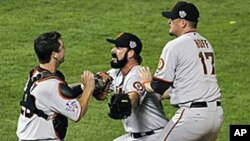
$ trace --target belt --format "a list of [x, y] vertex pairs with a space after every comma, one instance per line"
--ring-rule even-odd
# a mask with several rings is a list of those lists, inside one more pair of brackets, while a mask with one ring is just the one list
[[[207, 102], [195, 102], [191, 104], [190, 107], [191, 108], [197, 108], [208, 107], [207, 104]], [[221, 106], [221, 102], [219, 101], [216, 102], [217, 106]]]
[[151, 135], [155, 133], [154, 130], [151, 131], [139, 133], [131, 133], [134, 138], [142, 138], [140, 137]]
[[154, 134], [156, 130], [159, 130], [164, 128], [162, 127], [146, 132], [136, 133], [131, 133], [131, 135], [135, 138], [139, 138], [150, 135]]

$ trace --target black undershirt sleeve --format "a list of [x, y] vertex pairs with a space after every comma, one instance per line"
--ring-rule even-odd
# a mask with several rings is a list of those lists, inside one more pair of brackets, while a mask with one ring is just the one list
[[163, 95], [166, 90], [172, 85], [172, 82], [168, 82], [157, 79], [153, 79], [153, 81], [151, 81], [150, 85], [153, 90], [161, 95]]
[[81, 94], [82, 94], [83, 91], [80, 84], [79, 85], [72, 87], [73, 93], [74, 93], [79, 96]]
[[76, 98], [80, 95], [82, 90], [80, 86], [80, 85], [74, 88], [73, 89], [68, 86], [68, 85], [61, 83], [59, 84], [60, 92], [64, 97], [69, 98]]

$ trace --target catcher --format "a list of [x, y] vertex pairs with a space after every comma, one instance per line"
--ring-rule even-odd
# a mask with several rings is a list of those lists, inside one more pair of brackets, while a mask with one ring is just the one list
[[18, 121], [17, 132], [16, 131], [19, 141], [30, 140], [43, 140], [58, 141], [63, 140], [66, 136], [68, 124], [68, 119], [77, 122], [84, 116], [87, 111], [87, 108], [94, 90], [94, 75], [89, 71], [85, 71], [81, 76], [81, 81], [85, 88], [84, 90], [81, 90], [79, 86], [77, 87], [69, 87], [62, 72], [56, 69], [64, 62], [65, 51], [63, 41], [60, 33], [56, 32], [49, 32], [41, 34], [35, 41], [34, 44], [34, 48], [39, 61], [39, 65], [30, 71], [29, 79], [26, 84], [24, 94], [22, 99], [20, 103], [21, 108], [19, 117]]
[[160, 134], [163, 128], [167, 122], [167, 118], [166, 118], [160, 102], [156, 95], [147, 93], [142, 85], [138, 72], [141, 67], [140, 65], [142, 61], [140, 54], [142, 47], [142, 43], [138, 37], [130, 33], [121, 33], [116, 40], [111, 39], [107, 39], [108, 42], [115, 44], [111, 51], [112, 53], [111, 69], [106, 73], [100, 73], [100, 75], [105, 77], [104, 82], [110, 82], [108, 83], [104, 83], [103, 88], [98, 91], [96, 87], [93, 95], [99, 100], [105, 99], [109, 90], [115, 93], [111, 98], [109, 105], [110, 110], [108, 114], [109, 117], [116, 120], [122, 120], [126, 134], [114, 139], [114, 141], [127, 141], [138, 140], [149, 141], [156, 140]]

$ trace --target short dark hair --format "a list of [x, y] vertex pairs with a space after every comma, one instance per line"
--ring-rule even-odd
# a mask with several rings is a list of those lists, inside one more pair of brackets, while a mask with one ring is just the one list
[[36, 53], [40, 63], [47, 63], [49, 62], [51, 58], [50, 57], [53, 51], [58, 52], [59, 52], [60, 43], [59, 42], [60, 37], [61, 39], [61, 34], [58, 32], [55, 31], [51, 32], [47, 32], [40, 35], [39, 35], [37, 39], [35, 39], [34, 43], [34, 47], [35, 53]]
[[189, 26], [192, 28], [197, 28], [198, 22], [188, 21]]

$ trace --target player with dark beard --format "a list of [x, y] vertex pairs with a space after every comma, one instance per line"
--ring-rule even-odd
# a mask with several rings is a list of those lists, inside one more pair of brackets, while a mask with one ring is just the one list
[[113, 119], [122, 120], [126, 134], [114, 139], [114, 141], [126, 141], [139, 140], [148, 141], [157, 140], [157, 139], [166, 123], [167, 123], [167, 118], [166, 118], [160, 102], [156, 94], [151, 94], [147, 93], [141, 83], [142, 83], [140, 78], [138, 74], [139, 69], [142, 68], [140, 65], [142, 61], [140, 54], [142, 47], [142, 43], [138, 37], [130, 33], [122, 33], [115, 39], [107, 39], [108, 42], [115, 44], [115, 45], [111, 50], [112, 61], [110, 62], [112, 68], [107, 73], [114, 79], [109, 87], [109, 90], [115, 93], [112, 97], [109, 106], [110, 108], [109, 117]]

